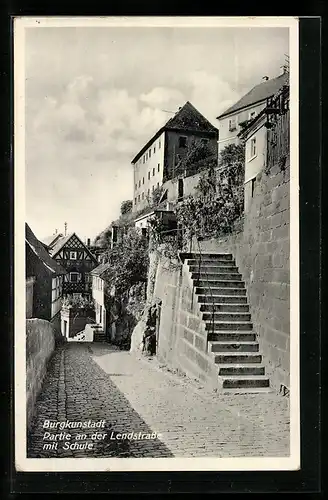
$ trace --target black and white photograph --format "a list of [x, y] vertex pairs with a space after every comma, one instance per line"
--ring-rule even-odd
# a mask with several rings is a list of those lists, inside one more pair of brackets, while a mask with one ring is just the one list
[[298, 19], [290, 17], [218, 18], [174, 17], [43, 18], [23, 17], [14, 20], [15, 156], [15, 468], [20, 471], [247, 470], [298, 470], [300, 463], [299, 363], [298, 96]]

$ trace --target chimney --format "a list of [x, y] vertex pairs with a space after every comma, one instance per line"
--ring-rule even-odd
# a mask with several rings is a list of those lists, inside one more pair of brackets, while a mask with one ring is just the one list
[[64, 225], [64, 234], [66, 237], [67, 233], [67, 222], [65, 222]]
[[268, 76], [264, 76], [262, 79], [266, 81], [270, 80], [269, 79], [269, 77]]
[[89, 248], [91, 245], [91, 241], [89, 237], [87, 240], [87, 247]]

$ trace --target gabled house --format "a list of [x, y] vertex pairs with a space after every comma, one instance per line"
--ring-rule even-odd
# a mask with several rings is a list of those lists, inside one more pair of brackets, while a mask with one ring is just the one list
[[259, 114], [266, 108], [267, 100], [277, 93], [284, 85], [288, 84], [289, 78], [289, 73], [284, 70], [282, 74], [275, 78], [271, 79], [266, 79], [261, 83], [254, 87], [238, 101], [217, 117], [219, 124], [219, 154], [227, 146], [231, 144], [238, 144], [240, 139], [238, 135], [241, 130]]
[[27, 223], [25, 225], [26, 279], [26, 318], [38, 318], [53, 321], [59, 313], [61, 308], [61, 301], [63, 289], [63, 282], [67, 272], [58, 262], [51, 257], [42, 244], [37, 238]]
[[92, 254], [90, 250], [76, 234], [77, 233], [72, 233], [57, 240], [54, 246], [50, 249], [50, 256], [66, 269], [67, 273], [63, 286], [63, 295], [70, 295], [74, 294], [91, 295], [91, 284], [90, 273], [98, 264], [97, 258]]
[[[217, 158], [217, 151], [218, 131], [188, 100], [185, 105], [179, 109], [175, 115], [167, 121], [165, 125], [161, 127], [141, 149], [133, 159], [131, 163], [134, 169], [134, 184], [133, 207], [134, 212], [141, 210], [147, 206], [155, 189], [161, 187], [164, 182], [177, 176], [177, 168], [180, 162], [188, 152], [188, 148], [191, 144], [196, 145], [199, 143], [207, 144], [208, 149]], [[188, 172], [183, 173], [187, 176]]]
[[245, 143], [245, 169], [244, 192], [244, 207], [246, 213], [251, 205], [255, 190], [257, 175], [267, 168], [281, 161], [284, 156], [289, 154], [289, 86], [285, 85], [273, 96], [268, 99], [265, 108], [239, 132], [238, 137]]

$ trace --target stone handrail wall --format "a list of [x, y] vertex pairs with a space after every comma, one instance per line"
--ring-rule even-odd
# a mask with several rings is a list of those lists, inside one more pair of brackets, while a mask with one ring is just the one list
[[35, 403], [39, 393], [45, 376], [48, 362], [55, 348], [55, 330], [53, 325], [48, 321], [40, 319], [28, 319], [26, 322], [26, 392], [27, 424], [29, 430], [34, 414]]

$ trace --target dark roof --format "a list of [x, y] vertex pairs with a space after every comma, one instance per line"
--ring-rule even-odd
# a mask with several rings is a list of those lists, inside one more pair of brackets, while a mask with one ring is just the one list
[[284, 85], [288, 83], [289, 76], [288, 73], [284, 73], [273, 79], [265, 81], [259, 84], [254, 87], [238, 101], [232, 106], [219, 116], [216, 118], [218, 119], [244, 108], [256, 103], [263, 101], [272, 96]]
[[30, 248], [40, 260], [43, 264], [46, 267], [54, 274], [60, 275], [63, 274], [67, 274], [66, 270], [52, 258], [46, 250], [41, 241], [38, 240], [27, 223], [25, 223], [25, 240]]
[[92, 275], [101, 276], [102, 274], [110, 268], [110, 264], [108, 263], [103, 263], [98, 266], [89, 273]]
[[211, 124], [188, 100], [178, 111], [175, 115], [168, 120], [165, 125], [160, 128], [151, 138], [133, 159], [131, 163], [135, 163], [143, 154], [153, 142], [155, 140], [166, 130], [193, 132], [218, 134], [218, 129]]
[[55, 245], [50, 251], [51, 257], [55, 257], [58, 253], [70, 239], [73, 235], [79, 240], [84, 247], [85, 249], [95, 262], [98, 262], [97, 258], [95, 257], [89, 249], [76, 234], [76, 233], [73, 232], [63, 237], [57, 241]]

